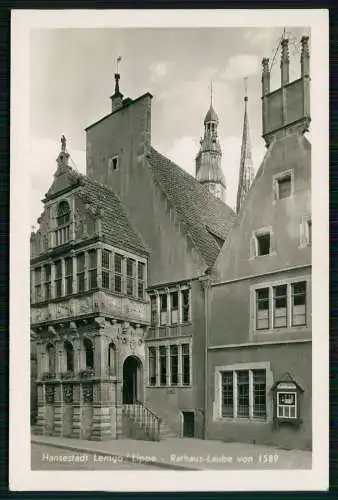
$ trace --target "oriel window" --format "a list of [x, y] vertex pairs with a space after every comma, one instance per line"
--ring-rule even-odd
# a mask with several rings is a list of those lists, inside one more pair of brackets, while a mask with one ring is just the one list
[[35, 287], [35, 302], [39, 302], [42, 300], [41, 279], [41, 267], [34, 269]]
[[123, 259], [122, 255], [115, 253], [114, 256], [114, 291], [118, 293], [122, 293], [122, 263]]
[[66, 291], [66, 295], [68, 295], [72, 294], [73, 278], [73, 261], [72, 257], [70, 257], [65, 259], [65, 281]]
[[58, 298], [62, 296], [62, 264], [61, 260], [59, 260], [55, 262], [55, 297]]
[[77, 292], [81, 292], [85, 291], [85, 255], [86, 254], [82, 253], [77, 255]]
[[127, 295], [131, 296], [135, 295], [135, 261], [132, 259], [128, 258], [127, 261], [127, 288], [126, 286]]
[[51, 264], [46, 264], [44, 267], [44, 275], [45, 279], [44, 286], [44, 299], [47, 300], [51, 299]]
[[110, 277], [110, 266], [111, 252], [103, 248], [102, 253], [102, 286], [103, 288], [108, 290], [111, 288]]
[[138, 262], [138, 297], [139, 299], [143, 299], [144, 297], [144, 280], [145, 268], [145, 264], [141, 262]]
[[89, 267], [88, 265], [89, 285], [89, 289], [93, 289], [97, 288], [97, 253], [96, 249], [95, 249], [88, 251]]

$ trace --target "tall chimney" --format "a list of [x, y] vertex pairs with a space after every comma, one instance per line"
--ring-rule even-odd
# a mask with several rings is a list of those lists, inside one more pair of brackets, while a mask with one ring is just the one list
[[288, 39], [284, 38], [281, 42], [282, 51], [281, 58], [281, 65], [280, 63], [281, 71], [281, 86], [283, 86], [289, 83], [289, 60], [288, 43]]
[[309, 76], [310, 73], [309, 62], [310, 57], [309, 52], [309, 44], [308, 46], [309, 37], [304, 35], [301, 39], [301, 76], [304, 77]]

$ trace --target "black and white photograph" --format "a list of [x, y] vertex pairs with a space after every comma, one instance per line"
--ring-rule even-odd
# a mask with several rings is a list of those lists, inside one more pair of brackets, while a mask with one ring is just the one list
[[135, 17], [123, 11], [61, 11], [12, 11], [11, 244], [11, 348], [10, 475], [13, 490], [67, 490], [72, 476], [72, 490], [136, 491], [326, 489], [328, 485], [328, 16], [324, 11], [157, 11], [134, 11]]

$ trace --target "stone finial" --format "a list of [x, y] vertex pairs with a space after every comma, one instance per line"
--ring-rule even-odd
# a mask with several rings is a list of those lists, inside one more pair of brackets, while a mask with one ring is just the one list
[[262, 63], [262, 90], [263, 96], [269, 93], [270, 91], [270, 75], [269, 62], [269, 58], [263, 58]]
[[66, 152], [66, 139], [64, 135], [62, 135], [61, 138], [61, 152]]
[[115, 96], [119, 96], [120, 95], [120, 91], [119, 86], [120, 75], [119, 73], [115, 73], [114, 77], [115, 79], [115, 90], [114, 94]]
[[281, 42], [281, 47], [282, 51], [281, 56], [281, 65], [280, 63], [281, 71], [281, 85], [283, 86], [289, 83], [289, 52], [288, 45], [289, 41], [287, 38], [283, 38]]
[[301, 75], [302, 77], [307, 76], [309, 76], [309, 56], [310, 58], [309, 49], [309, 37], [304, 35], [301, 39]]

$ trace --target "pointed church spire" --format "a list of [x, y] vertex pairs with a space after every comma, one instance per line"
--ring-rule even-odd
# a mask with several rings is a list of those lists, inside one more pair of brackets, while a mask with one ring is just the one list
[[222, 152], [218, 137], [218, 131], [219, 119], [213, 107], [213, 91], [212, 82], [211, 80], [210, 89], [210, 106], [204, 120], [204, 135], [200, 142], [200, 149], [196, 158], [196, 178], [201, 184], [205, 185], [212, 194], [225, 202], [226, 192], [226, 184], [225, 177], [222, 170], [221, 164]]
[[247, 90], [247, 78], [245, 78], [245, 85], [244, 108], [244, 117], [243, 130], [240, 162], [239, 179], [237, 198], [236, 211], [238, 213], [244, 201], [251, 186], [254, 177], [254, 173], [250, 138], [248, 116], [247, 105], [248, 101]]

